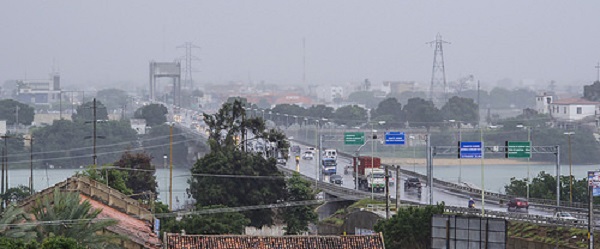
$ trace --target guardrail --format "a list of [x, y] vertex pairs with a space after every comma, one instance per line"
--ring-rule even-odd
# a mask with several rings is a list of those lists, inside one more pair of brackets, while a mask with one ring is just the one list
[[[556, 200], [545, 199], [529, 198], [530, 205], [543, 208], [550, 208], [554, 209], [558, 208], [565, 211], [576, 212], [581, 213], [588, 212], [588, 203], [574, 202], [572, 203], [564, 201], [560, 201], [558, 207], [556, 204]], [[433, 180], [435, 186], [452, 192], [471, 195], [471, 196], [476, 197], [481, 196], [482, 190], [454, 183], [448, 182], [435, 178]], [[507, 202], [512, 198], [519, 197], [488, 191], [484, 192], [486, 199]], [[402, 169], [400, 173], [418, 178], [426, 182], [427, 176], [408, 170]], [[352, 158], [354, 155], [342, 151], [338, 151], [339, 155]], [[312, 146], [314, 145], [297, 140], [293, 140], [296, 142], [308, 146]], [[593, 212], [600, 212], [600, 208], [595, 208]]]
[[[562, 226], [580, 228], [587, 228], [587, 223], [585, 219], [570, 220], [530, 214], [514, 212], [507, 212], [487, 211], [482, 215], [480, 209], [467, 208], [459, 207], [445, 207], [445, 213], [452, 213], [465, 214], [483, 217], [503, 218], [503, 219], [515, 221], [520, 221], [538, 224], [544, 224]], [[594, 226], [598, 227], [597, 225]]]

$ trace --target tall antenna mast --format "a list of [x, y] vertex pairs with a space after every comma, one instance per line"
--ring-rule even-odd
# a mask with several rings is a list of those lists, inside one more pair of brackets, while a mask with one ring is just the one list
[[304, 36], [303, 38], [303, 72], [302, 81], [304, 87], [306, 84], [306, 44]]
[[448, 90], [446, 81], [444, 61], [443, 54], [443, 44], [445, 43], [450, 44], [450, 42], [444, 41], [440, 33], [437, 33], [435, 41], [428, 42], [427, 44], [431, 45], [435, 45], [434, 55], [433, 62], [431, 83], [429, 91], [429, 100], [433, 102], [434, 96], [435, 88], [442, 86], [443, 88], [443, 96], [444, 100], [443, 104], [447, 102], [447, 98]]
[[184, 75], [184, 88], [193, 89], [193, 81], [192, 72], [197, 72], [192, 69], [192, 61], [195, 60], [199, 61], [200, 59], [193, 55], [192, 52], [193, 48], [201, 48], [197, 46], [190, 42], [185, 42], [185, 43], [179, 46], [176, 47], [185, 49], [185, 54], [182, 58], [185, 60]]

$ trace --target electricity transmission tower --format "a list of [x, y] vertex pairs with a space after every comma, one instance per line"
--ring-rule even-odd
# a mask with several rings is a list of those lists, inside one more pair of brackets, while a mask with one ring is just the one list
[[443, 103], [447, 102], [448, 89], [446, 80], [443, 53], [443, 43], [450, 44], [449, 42], [442, 40], [442, 36], [438, 33], [435, 41], [428, 42], [427, 44], [431, 45], [435, 45], [434, 55], [433, 62], [431, 83], [429, 91], [429, 100], [434, 102], [435, 93], [437, 92], [436, 88], [443, 87], [443, 91], [441, 91], [443, 94]]
[[200, 61], [200, 59], [192, 54], [192, 50], [195, 48], [199, 48], [201, 47], [197, 46], [190, 42], [186, 42], [183, 44], [176, 47], [185, 49], [185, 55], [181, 58], [185, 60], [184, 75], [184, 88], [191, 89], [193, 89], [193, 81], [192, 72], [197, 72], [192, 69], [192, 61]]

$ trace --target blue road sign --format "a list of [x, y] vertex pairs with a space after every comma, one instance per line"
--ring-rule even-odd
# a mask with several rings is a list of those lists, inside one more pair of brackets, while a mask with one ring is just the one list
[[481, 158], [482, 156], [482, 142], [464, 142], [460, 141], [460, 146], [459, 157], [462, 158]]
[[386, 132], [385, 135], [385, 144], [388, 145], [404, 145], [405, 143], [405, 133], [403, 132]]

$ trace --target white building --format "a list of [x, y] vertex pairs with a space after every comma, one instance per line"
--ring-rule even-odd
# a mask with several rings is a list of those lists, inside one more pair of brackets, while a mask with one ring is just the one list
[[550, 112], [550, 104], [552, 103], [553, 97], [553, 96], [546, 94], [548, 93], [544, 93], [541, 95], [536, 96], [536, 111], [541, 114], [549, 114]]
[[570, 98], [566, 99], [561, 99], [550, 103], [550, 112], [552, 116], [556, 119], [560, 121], [578, 121], [588, 117], [597, 115], [599, 112], [600, 102], [596, 102], [590, 101], [584, 99], [576, 98]]
[[56, 74], [57, 75], [52, 75], [51, 79], [35, 80], [21, 80], [17, 81], [17, 99], [19, 102], [31, 104], [36, 105], [48, 105], [52, 103], [60, 101], [61, 90], [60, 85], [60, 76]]

